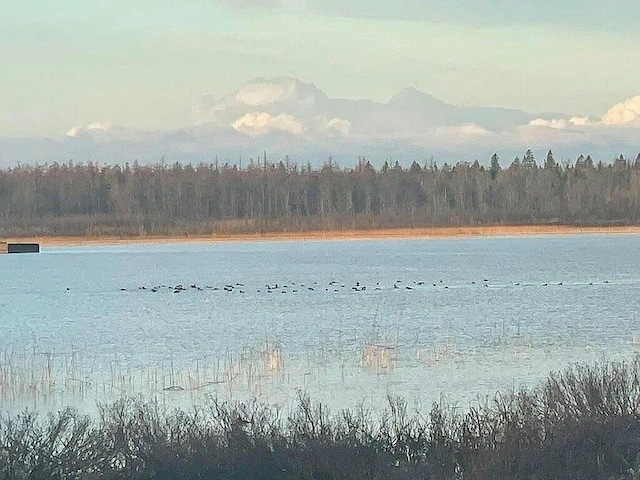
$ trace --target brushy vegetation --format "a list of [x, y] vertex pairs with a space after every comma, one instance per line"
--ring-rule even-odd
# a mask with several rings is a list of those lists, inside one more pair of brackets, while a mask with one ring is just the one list
[[332, 414], [302, 394], [297, 407], [285, 416], [278, 408], [257, 404], [230, 404], [213, 401], [190, 410], [165, 411], [155, 403], [126, 399], [101, 408], [97, 419], [69, 409], [41, 418], [28, 412], [0, 420], [0, 477], [7, 479], [272, 479], [539, 479], [591, 479], [616, 480], [640, 478], [640, 359], [631, 362], [575, 367], [559, 374], [552, 374], [540, 388], [498, 396], [490, 403], [460, 414], [455, 408], [435, 405], [427, 416], [410, 412], [403, 400], [391, 399], [387, 411], [377, 413], [360, 409]]

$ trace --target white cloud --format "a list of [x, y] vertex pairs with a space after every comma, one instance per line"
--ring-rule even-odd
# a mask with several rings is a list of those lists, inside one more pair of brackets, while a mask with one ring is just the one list
[[232, 122], [232, 127], [236, 130], [251, 135], [264, 135], [274, 131], [278, 131], [287, 132], [298, 136], [303, 134], [305, 129], [301, 123], [296, 120], [293, 116], [286, 113], [281, 113], [275, 116], [265, 112], [250, 112]]
[[529, 122], [529, 126], [539, 127], [543, 127], [555, 129], [566, 129], [569, 122], [563, 119], [546, 119], [538, 118]]
[[[640, 126], [640, 95], [612, 107], [601, 119], [567, 115], [533, 115], [523, 111], [481, 107], [461, 107], [443, 102], [413, 89], [405, 89], [388, 102], [382, 103], [366, 100], [330, 98], [316, 86], [288, 77], [257, 79], [220, 98], [205, 97], [194, 106], [198, 126], [174, 132], [146, 132], [115, 126], [108, 122], [96, 122], [75, 126], [67, 131], [67, 141], [61, 143], [64, 153], [43, 149], [43, 156], [25, 155], [31, 158], [100, 158], [120, 161], [124, 158], [156, 159], [165, 154], [188, 159], [208, 159], [212, 151], [227, 155], [251, 155], [256, 143], [270, 151], [318, 159], [329, 150], [338, 155], [361, 154], [366, 148], [379, 153], [388, 152], [399, 155], [446, 153], [449, 158], [487, 158], [492, 151], [553, 148], [560, 156], [583, 152], [611, 157], [637, 149], [637, 130], [629, 126]], [[0, 150], [0, 160], [9, 154]], [[18, 153], [23, 146], [19, 145], [12, 150]]]
[[65, 134], [69, 137], [75, 137], [84, 133], [100, 131], [105, 132], [111, 129], [114, 125], [110, 122], [95, 122], [85, 125], [81, 125], [75, 126], [69, 129]]
[[523, 111], [497, 108], [461, 107], [450, 104], [414, 89], [404, 89], [387, 102], [381, 103], [365, 100], [330, 98], [316, 86], [290, 77], [279, 77], [271, 79], [260, 78], [247, 83], [238, 90], [220, 98], [203, 97], [193, 106], [193, 117], [195, 125], [214, 124], [223, 128], [233, 124], [246, 115], [257, 111], [274, 117], [283, 112], [293, 116], [309, 136], [372, 138], [376, 140], [383, 138], [400, 140], [417, 137], [422, 138], [427, 130], [431, 131], [438, 127], [458, 127], [457, 134], [470, 135], [481, 135], [489, 131], [510, 130], [531, 120], [533, 116]]
[[337, 117], [327, 121], [323, 118], [320, 119], [322, 123], [321, 124], [320, 130], [330, 137], [344, 137], [348, 136], [352, 125], [350, 121], [339, 117]]
[[608, 110], [600, 120], [593, 120], [589, 117], [573, 116], [569, 120], [563, 119], [553, 119], [537, 118], [530, 121], [528, 126], [535, 127], [544, 127], [556, 130], [569, 130], [575, 127], [591, 127], [592, 129], [606, 127], [640, 127], [640, 94], [615, 105]]
[[586, 116], [574, 116], [568, 121], [575, 126], [587, 126], [592, 125], [592, 122], [590, 118]]
[[256, 107], [293, 99], [295, 98], [297, 89], [295, 81], [282, 81], [278, 82], [272, 81], [254, 81], [243, 86], [235, 95], [237, 102], [252, 107]]
[[560, 130], [570, 129], [570, 128], [582, 126], [587, 126], [594, 125], [589, 118], [590, 117], [574, 116], [568, 120], [562, 119], [548, 119], [538, 118], [533, 120], [529, 122], [528, 126], [539, 127], [543, 127]]
[[615, 125], [640, 126], [640, 95], [639, 95], [622, 102], [615, 105], [602, 117], [602, 123], [606, 125]]
[[441, 134], [454, 136], [458, 135], [467, 136], [485, 136], [491, 134], [490, 131], [478, 125], [474, 124], [463, 124], [465, 125], [460, 125], [448, 127], [441, 127], [437, 129], [437, 132]]
[[[194, 124], [215, 123], [226, 127], [240, 117], [255, 110], [268, 113], [273, 116], [283, 112], [287, 112], [299, 119], [304, 118], [310, 121], [314, 115], [323, 114], [322, 107], [327, 101], [326, 94], [313, 85], [304, 83], [294, 78], [288, 77], [280, 77], [271, 79], [260, 78], [247, 83], [235, 92], [219, 98], [208, 96], [202, 98], [193, 105], [192, 111]], [[332, 118], [334, 114], [326, 117]]]

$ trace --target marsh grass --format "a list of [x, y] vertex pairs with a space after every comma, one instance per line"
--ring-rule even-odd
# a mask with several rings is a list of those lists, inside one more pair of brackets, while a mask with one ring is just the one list
[[394, 337], [387, 335], [381, 335], [375, 326], [374, 326], [364, 343], [362, 350], [362, 365], [367, 368], [373, 370], [378, 374], [393, 372], [394, 367], [398, 360], [399, 345], [398, 338], [398, 334]]
[[231, 399], [235, 390], [247, 392], [252, 396], [258, 396], [264, 391], [266, 383], [272, 378], [283, 379], [285, 362], [282, 344], [276, 340], [267, 339], [260, 346], [253, 348], [246, 347], [237, 352], [227, 350], [216, 356], [211, 355], [189, 363], [172, 358], [159, 364], [133, 366], [128, 362], [114, 360], [98, 365], [97, 359], [81, 349], [74, 349], [65, 352], [43, 351], [36, 348], [0, 351], [0, 409], [26, 405], [35, 410], [48, 407], [135, 396], [141, 394], [154, 399], [179, 392], [192, 403], [200, 401], [205, 395], [214, 391]]
[[429, 412], [411, 411], [401, 398], [389, 398], [388, 407], [381, 412], [361, 408], [332, 412], [300, 392], [297, 405], [285, 415], [280, 407], [257, 403], [234, 403], [208, 399], [192, 409], [169, 409], [152, 400], [124, 399], [100, 406], [98, 416], [88, 416], [69, 408], [43, 417], [29, 412], [0, 418], [0, 478], [9, 479], [246, 479], [417, 479], [568, 479], [620, 480], [638, 478], [640, 463], [640, 359], [629, 362], [578, 366], [551, 375], [538, 389], [510, 392], [461, 414], [455, 407], [435, 403]]
[[[14, 411], [25, 406], [37, 411], [45, 411], [70, 404], [94, 410], [96, 402], [109, 402], [121, 398], [141, 395], [167, 406], [186, 406], [201, 402], [206, 395], [229, 401], [257, 399], [264, 402], [290, 402], [297, 388], [322, 396], [324, 400], [342, 405], [349, 395], [352, 403], [367, 395], [371, 405], [377, 408], [384, 404], [385, 393], [379, 386], [402, 381], [424, 392], [423, 401], [436, 399], [441, 391], [450, 388], [442, 385], [429, 388], [445, 374], [463, 378], [475, 375], [473, 364], [488, 368], [518, 365], [527, 371], [527, 386], [540, 377], [539, 373], [532, 374], [531, 359], [533, 355], [546, 354], [507, 329], [499, 344], [481, 342], [472, 349], [459, 348], [455, 337], [420, 339], [400, 341], [399, 329], [380, 329], [375, 326], [367, 334], [341, 338], [337, 342], [321, 340], [305, 345], [301, 351], [287, 350], [275, 335], [268, 335], [260, 342], [234, 351], [228, 348], [203, 352], [195, 358], [188, 352], [177, 352], [167, 357], [134, 363], [130, 358], [118, 358], [117, 351], [108, 357], [76, 346], [60, 351], [36, 345], [30, 348], [0, 350], [0, 407]], [[464, 389], [457, 384], [455, 394], [466, 395]], [[477, 396], [470, 394], [463, 401], [474, 402]], [[371, 395], [356, 393], [370, 389]]]

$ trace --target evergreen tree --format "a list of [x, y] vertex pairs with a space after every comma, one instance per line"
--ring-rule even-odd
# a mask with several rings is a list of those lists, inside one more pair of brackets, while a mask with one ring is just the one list
[[555, 169], [557, 165], [553, 155], [553, 153], [550, 149], [545, 160], [544, 168], [548, 170]]
[[522, 165], [523, 169], [530, 170], [535, 170], [537, 167], [535, 160], [535, 158], [531, 149], [528, 149], [526, 152], [524, 157], [522, 161]]
[[591, 156], [589, 154], [585, 160], [585, 166], [588, 168], [594, 168], [594, 162]]
[[499, 163], [499, 158], [497, 154], [498, 153], [494, 153], [491, 158], [490, 170], [491, 180], [495, 180], [498, 174], [501, 170], [501, 167]]

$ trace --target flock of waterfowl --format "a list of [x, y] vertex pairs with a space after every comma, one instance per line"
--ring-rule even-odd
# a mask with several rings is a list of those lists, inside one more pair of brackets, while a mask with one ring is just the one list
[[[284, 283], [274, 283], [252, 288], [256, 293], [279, 294], [296, 293], [304, 291], [312, 292], [317, 291], [332, 292], [351, 291], [355, 292], [376, 291], [387, 289], [410, 291], [427, 287], [435, 287], [445, 289], [477, 286], [502, 288], [510, 286], [520, 287], [543, 286], [541, 287], [575, 285], [592, 286], [596, 284], [610, 284], [608, 280], [600, 282], [574, 283], [570, 284], [565, 282], [525, 283], [518, 282], [510, 285], [492, 283], [486, 278], [481, 281], [473, 281], [469, 283], [447, 285], [442, 279], [435, 283], [423, 281], [404, 282], [398, 279], [390, 285], [383, 285], [379, 282], [370, 285], [366, 285], [358, 281], [353, 284], [346, 282], [341, 282], [333, 280], [325, 284], [319, 284], [319, 282], [305, 283], [288, 282]], [[195, 284], [161, 285], [152, 286], [140, 285], [137, 290], [155, 293], [160, 292], [172, 292], [176, 294], [192, 291], [215, 291], [245, 294], [248, 290], [243, 283], [227, 283], [219, 285], [209, 285], [203, 286]], [[123, 287], [121, 291], [126, 292], [131, 289]]]

